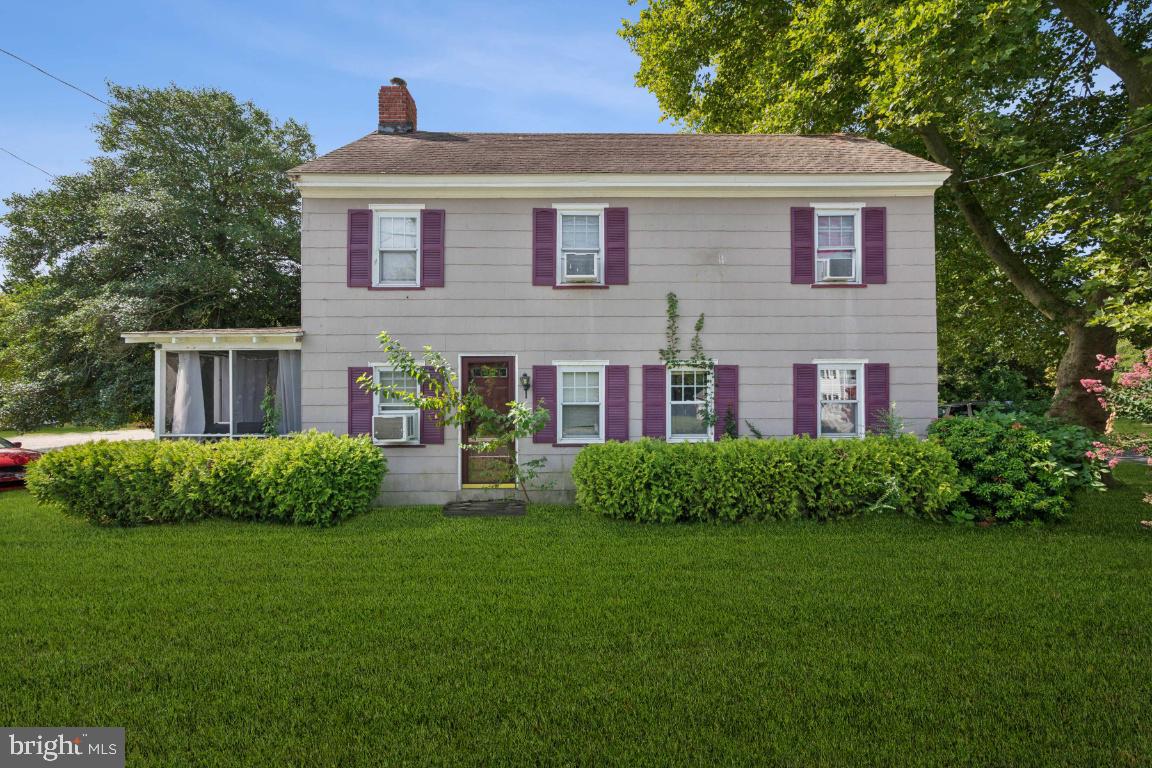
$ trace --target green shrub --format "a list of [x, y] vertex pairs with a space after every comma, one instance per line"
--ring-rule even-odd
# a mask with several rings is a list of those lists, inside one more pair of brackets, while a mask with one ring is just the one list
[[188, 441], [95, 442], [49, 452], [28, 469], [27, 486], [37, 499], [99, 524], [135, 525], [140, 523], [181, 522], [211, 517], [271, 521], [320, 526], [332, 524], [367, 508], [375, 497], [386, 470], [386, 460], [367, 438], [340, 437], [324, 433], [313, 432], [277, 439], [242, 439], [207, 444]]
[[583, 448], [572, 467], [579, 505], [610, 517], [645, 521], [738, 520], [787, 519], [802, 517], [829, 519], [882, 510], [936, 518], [944, 515], [957, 493], [957, 469], [949, 454], [938, 445], [907, 436], [901, 438], [871, 437], [860, 440], [818, 440], [795, 438], [774, 440], [726, 439], [717, 442], [673, 443], [647, 439], [628, 443], [607, 443]]
[[[1002, 422], [1020, 423], [1036, 432], [1050, 442], [1049, 457], [1058, 464], [1073, 490], [1086, 487], [1101, 488], [1101, 464], [1090, 459], [1087, 455], [1092, 450], [1093, 442], [1096, 438], [1092, 431], [1084, 427], [1067, 423], [1058, 419], [1039, 414], [1017, 412], [994, 415]], [[994, 414], [987, 414], [986, 418], [993, 418]]]
[[1098, 471], [1084, 455], [1091, 443], [1088, 432], [1044, 417], [1022, 414], [987, 412], [971, 417], [953, 417], [937, 420], [929, 429], [930, 437], [953, 453], [960, 470], [962, 498], [954, 512], [961, 518], [1006, 521], [1047, 521], [1061, 519], [1068, 508], [1071, 492], [1078, 487], [1099, 485]]
[[251, 481], [260, 491], [263, 502], [262, 509], [267, 519], [298, 524], [322, 526], [337, 522], [366, 509], [377, 495], [386, 467], [384, 455], [366, 438], [355, 439], [324, 433], [311, 432], [292, 439], [266, 441], [276, 446], [276, 450], [266, 451], [252, 466]]

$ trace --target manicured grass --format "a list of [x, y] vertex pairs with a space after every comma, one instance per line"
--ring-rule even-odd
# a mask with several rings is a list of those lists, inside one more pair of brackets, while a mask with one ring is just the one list
[[1117, 418], [1113, 426], [1114, 431], [1118, 434], [1125, 435], [1139, 435], [1152, 436], [1152, 424], [1143, 423], [1132, 419]]
[[334, 529], [312, 530], [221, 522], [134, 529], [100, 529], [36, 505], [24, 492], [0, 494], [0, 722], [16, 725], [125, 725], [130, 765], [949, 765], [1149, 765], [1152, 756], [1152, 533], [1135, 524], [1152, 511], [1138, 499], [1148, 488], [1146, 467], [1121, 466], [1119, 489], [1082, 499], [1071, 523], [1039, 529], [978, 529], [886, 517], [822, 524], [655, 526], [614, 522], [568, 508], [533, 508], [524, 519], [443, 519], [434, 508], [377, 510]]

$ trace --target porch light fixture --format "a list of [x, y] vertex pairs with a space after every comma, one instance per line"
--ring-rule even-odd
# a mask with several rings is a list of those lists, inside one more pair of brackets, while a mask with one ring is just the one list
[[526, 398], [531, 388], [531, 379], [528, 373], [525, 372], [521, 374], [519, 381], [522, 388]]

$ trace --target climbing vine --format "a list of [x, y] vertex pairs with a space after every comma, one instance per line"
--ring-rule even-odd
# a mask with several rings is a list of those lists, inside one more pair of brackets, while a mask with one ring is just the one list
[[[689, 368], [701, 370], [705, 373], [706, 386], [709, 393], [713, 391], [715, 362], [705, 354], [702, 338], [705, 321], [704, 313], [700, 314], [694, 325], [694, 332], [690, 344], [690, 358], [681, 359], [679, 330], [680, 320], [678, 296], [670, 291], [666, 297], [666, 347], [660, 350], [661, 359], [668, 368]], [[709, 428], [715, 425], [717, 418], [712, 406], [712, 397], [708, 397], [697, 412], [701, 421]], [[735, 420], [729, 418], [730, 423]]]

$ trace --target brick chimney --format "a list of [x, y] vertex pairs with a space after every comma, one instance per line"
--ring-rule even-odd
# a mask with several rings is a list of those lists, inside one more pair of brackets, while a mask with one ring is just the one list
[[406, 82], [397, 76], [390, 80], [391, 85], [380, 86], [378, 100], [379, 115], [378, 134], [408, 133], [415, 131], [417, 126], [417, 112], [414, 100], [407, 88]]

